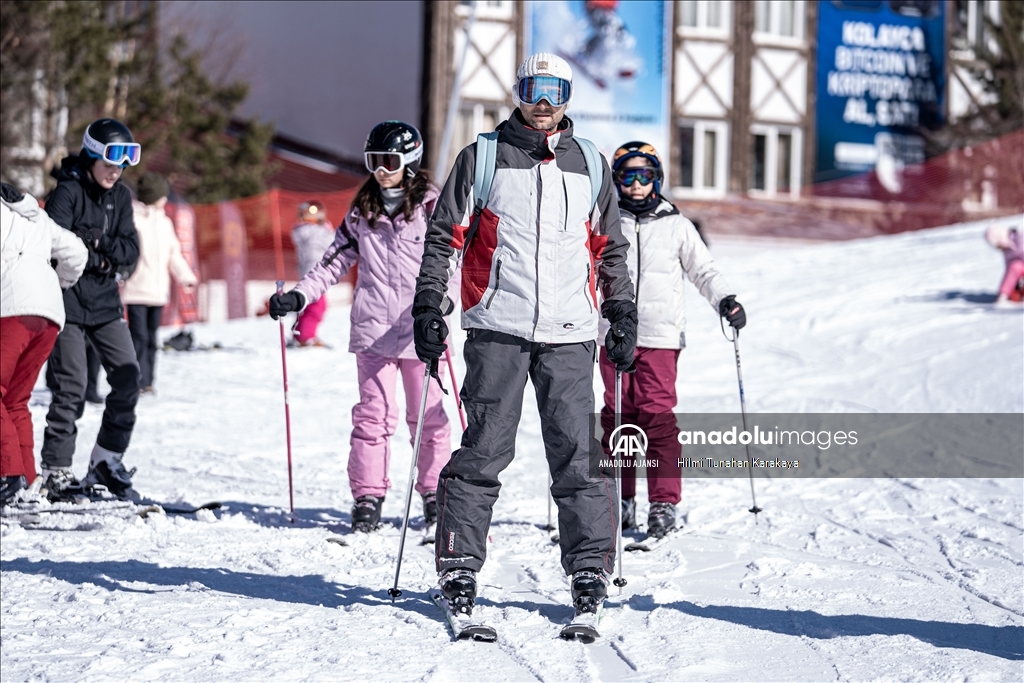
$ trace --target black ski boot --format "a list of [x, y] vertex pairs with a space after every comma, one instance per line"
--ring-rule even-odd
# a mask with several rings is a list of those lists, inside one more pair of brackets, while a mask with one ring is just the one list
[[636, 514], [636, 505], [635, 498], [624, 498], [621, 504], [622, 530], [625, 531], [637, 529]]
[[51, 502], [64, 502], [73, 501], [80, 496], [84, 496], [84, 490], [82, 485], [72, 472], [70, 467], [59, 467], [51, 469], [44, 467], [41, 476], [43, 480], [40, 492]]
[[384, 500], [383, 496], [379, 498], [371, 495], [365, 495], [357, 498], [351, 513], [353, 530], [365, 533], [375, 531], [380, 525], [382, 507]]
[[118, 453], [105, 449], [97, 444], [93, 450], [89, 470], [82, 482], [83, 488], [90, 489], [98, 485], [106, 488], [112, 495], [122, 499], [132, 499], [137, 497], [132, 487], [132, 478], [136, 471], [136, 467], [129, 470], [125, 468], [122, 461], [123, 453]]
[[676, 510], [673, 504], [666, 502], [651, 502], [648, 519], [648, 529], [647, 533], [649, 537], [657, 538], [661, 538], [671, 531], [676, 530]]
[[27, 481], [24, 475], [19, 475], [15, 476], [10, 476], [0, 477], [0, 507], [5, 506], [14, 501], [18, 494], [27, 487]]
[[584, 613], [591, 613], [596, 614], [607, 595], [608, 577], [602, 569], [585, 569], [572, 574], [571, 591], [573, 603], [577, 615]]
[[442, 595], [447, 601], [453, 613], [471, 616], [475, 601], [476, 593], [476, 573], [470, 569], [459, 568], [446, 571], [439, 580]]
[[436, 493], [432, 491], [426, 493], [422, 495], [423, 505], [423, 512], [426, 526], [436, 523], [437, 519], [437, 512]]

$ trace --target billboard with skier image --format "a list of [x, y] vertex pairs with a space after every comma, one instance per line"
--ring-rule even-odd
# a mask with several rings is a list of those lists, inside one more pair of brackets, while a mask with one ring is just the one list
[[670, 144], [669, 113], [672, 3], [651, 1], [620, 2], [616, 0], [559, 0], [526, 2], [526, 53], [551, 52], [564, 57], [573, 68], [573, 96], [567, 112], [574, 122], [577, 134], [593, 141], [607, 158], [626, 140], [643, 140], [655, 146], [665, 158]]

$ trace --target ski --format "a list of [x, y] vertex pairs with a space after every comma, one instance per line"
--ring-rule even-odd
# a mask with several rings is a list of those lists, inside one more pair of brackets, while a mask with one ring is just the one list
[[457, 614], [451, 610], [448, 601], [438, 589], [431, 589], [430, 598], [442, 611], [455, 639], [460, 640], [473, 640], [481, 642], [494, 642], [497, 638], [497, 631], [492, 627], [482, 623], [465, 614]]
[[194, 507], [177, 507], [160, 504], [153, 504], [157, 507], [161, 508], [167, 515], [181, 515], [194, 514], [202, 510], [216, 510], [223, 507], [222, 503], [217, 501], [213, 501]]
[[603, 605], [598, 608], [597, 613], [591, 612], [578, 612], [571, 622], [560, 630], [560, 638], [567, 640], [578, 640], [585, 644], [589, 644], [601, 637], [597, 627], [603, 607]]
[[181, 508], [161, 505], [156, 503], [136, 503], [119, 499], [103, 498], [105, 499], [88, 500], [83, 503], [55, 503], [48, 507], [31, 506], [27, 507], [7, 506], [0, 512], [0, 516], [7, 518], [20, 518], [30, 516], [46, 514], [104, 514], [108, 512], [129, 511], [144, 517], [150, 514], [161, 514], [176, 515], [193, 514], [201, 510], [214, 510], [223, 506], [218, 502], [211, 502], [195, 507]]
[[678, 532], [678, 529], [673, 529], [660, 536], [646, 536], [642, 539], [625, 545], [624, 552], [650, 552], [658, 549], [666, 545], [674, 533]]

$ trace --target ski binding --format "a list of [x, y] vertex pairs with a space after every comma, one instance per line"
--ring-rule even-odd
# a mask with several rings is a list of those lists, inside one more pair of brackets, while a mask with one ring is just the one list
[[476, 620], [470, 615], [453, 612], [449, 602], [443, 595], [439, 589], [431, 589], [430, 598], [443, 612], [456, 640], [473, 640], [483, 642], [494, 642], [497, 638], [497, 633], [495, 629]]

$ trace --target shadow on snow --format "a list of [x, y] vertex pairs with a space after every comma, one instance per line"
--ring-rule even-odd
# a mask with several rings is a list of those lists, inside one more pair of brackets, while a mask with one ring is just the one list
[[729, 622], [754, 629], [786, 635], [801, 636], [817, 639], [879, 635], [893, 636], [907, 635], [937, 647], [967, 649], [1011, 660], [1024, 660], [1024, 626], [1000, 626], [859, 615], [837, 615], [827, 616], [813, 611], [781, 610], [751, 607], [712, 605], [702, 607], [687, 601], [658, 604], [649, 596], [633, 596], [628, 603], [633, 610], [650, 611], [659, 608], [674, 609], [692, 616]]

